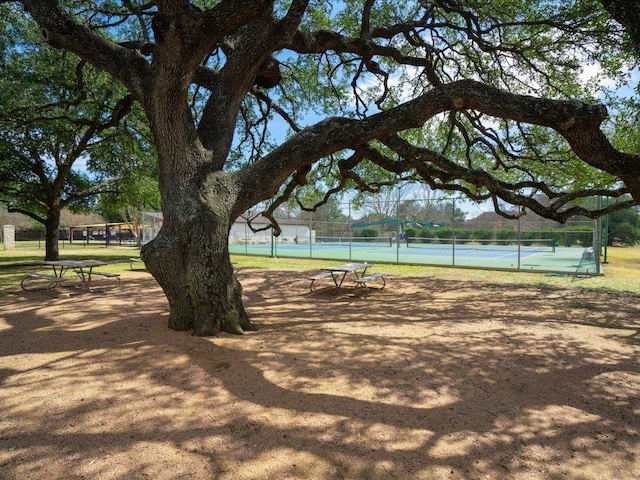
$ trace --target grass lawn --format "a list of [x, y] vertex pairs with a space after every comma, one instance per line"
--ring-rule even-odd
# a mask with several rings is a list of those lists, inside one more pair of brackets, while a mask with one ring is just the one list
[[[607, 253], [607, 262], [604, 266], [605, 276], [585, 278], [575, 278], [571, 276], [558, 276], [535, 273], [452, 268], [414, 265], [377, 264], [376, 270], [385, 272], [390, 275], [425, 276], [447, 279], [500, 282], [515, 284], [539, 284], [573, 288], [602, 289], [640, 294], [640, 246], [633, 247], [609, 247]], [[6, 250], [0, 243], [0, 291], [18, 286], [26, 271], [33, 270], [44, 257], [44, 248], [34, 243], [27, 246], [21, 246], [13, 250]], [[101, 267], [101, 271], [116, 272], [129, 269], [129, 259], [139, 256], [139, 251], [133, 247], [112, 246], [108, 247], [66, 243], [60, 245], [60, 259], [98, 259], [107, 261], [110, 265]], [[275, 258], [232, 255], [232, 262], [239, 268], [254, 268], [311, 270], [334, 264], [337, 262], [308, 259]]]

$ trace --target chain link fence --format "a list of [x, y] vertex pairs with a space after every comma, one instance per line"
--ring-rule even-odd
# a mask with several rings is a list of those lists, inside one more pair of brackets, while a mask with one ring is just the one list
[[231, 253], [290, 257], [420, 264], [596, 274], [600, 272], [597, 251], [598, 241], [596, 222], [587, 218], [572, 218], [563, 225], [529, 212], [523, 212], [515, 219], [509, 219], [492, 212], [485, 212], [473, 218], [461, 208], [466, 202], [454, 199], [440, 200], [427, 199], [390, 202], [377, 202], [374, 207], [349, 203], [334, 203], [320, 207], [315, 212], [286, 212], [275, 216], [283, 233], [276, 238], [271, 229], [262, 229], [268, 222], [260, 217], [250, 222], [240, 218], [231, 229], [229, 241]]

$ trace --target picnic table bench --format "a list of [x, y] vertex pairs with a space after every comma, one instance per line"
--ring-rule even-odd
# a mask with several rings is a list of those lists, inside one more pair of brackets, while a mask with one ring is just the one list
[[139, 263], [142, 262], [142, 259], [138, 257], [130, 257], [129, 260], [130, 269], [133, 270], [134, 270], [134, 266]]
[[117, 287], [121, 287], [121, 274], [117, 273], [103, 272], [98, 271], [94, 271], [90, 274], [93, 276], [102, 276], [106, 278], [115, 278], [117, 281]]
[[26, 291], [37, 290], [41, 290], [54, 288], [67, 279], [63, 277], [55, 275], [50, 275], [33, 272], [25, 275], [20, 284], [22, 289]]
[[369, 286], [366, 284], [370, 281], [378, 279], [381, 279], [383, 283], [381, 289], [383, 289], [386, 285], [385, 274], [381, 272], [377, 272], [369, 275], [360, 277], [355, 280], [357, 284], [363, 285], [366, 289], [366, 294], [370, 293], [369, 292]]
[[309, 286], [310, 291], [313, 292], [313, 286], [316, 281], [325, 278], [332, 277], [333, 279], [333, 276], [331, 272], [320, 272], [322, 273], [315, 274], [308, 277], [307, 278], [312, 281], [311, 282]]

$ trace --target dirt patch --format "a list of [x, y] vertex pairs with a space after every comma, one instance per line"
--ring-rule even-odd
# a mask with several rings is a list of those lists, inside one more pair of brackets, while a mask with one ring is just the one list
[[46, 293], [11, 290], [0, 302], [0, 478], [5, 479], [382, 479], [640, 479], [640, 301], [632, 295], [425, 278], [389, 277], [388, 286], [365, 297], [354, 291], [338, 297], [324, 291], [310, 294], [302, 272], [241, 270], [249, 314], [260, 330], [241, 336], [202, 338], [167, 330], [167, 304], [158, 285], [145, 272], [125, 272], [122, 289], [55, 299]]

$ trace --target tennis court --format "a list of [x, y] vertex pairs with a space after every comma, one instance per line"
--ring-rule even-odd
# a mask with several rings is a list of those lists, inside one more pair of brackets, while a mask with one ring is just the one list
[[390, 263], [397, 263], [506, 269], [591, 275], [599, 273], [596, 257], [591, 249], [580, 247], [557, 247], [552, 240], [542, 240], [529, 244], [519, 244], [512, 241], [508, 243], [473, 241], [455, 243], [417, 242], [395, 241], [376, 239], [369, 240], [344, 238], [310, 243], [280, 243], [276, 241], [262, 244], [253, 244], [229, 245], [230, 253], [279, 257], [328, 259]]

